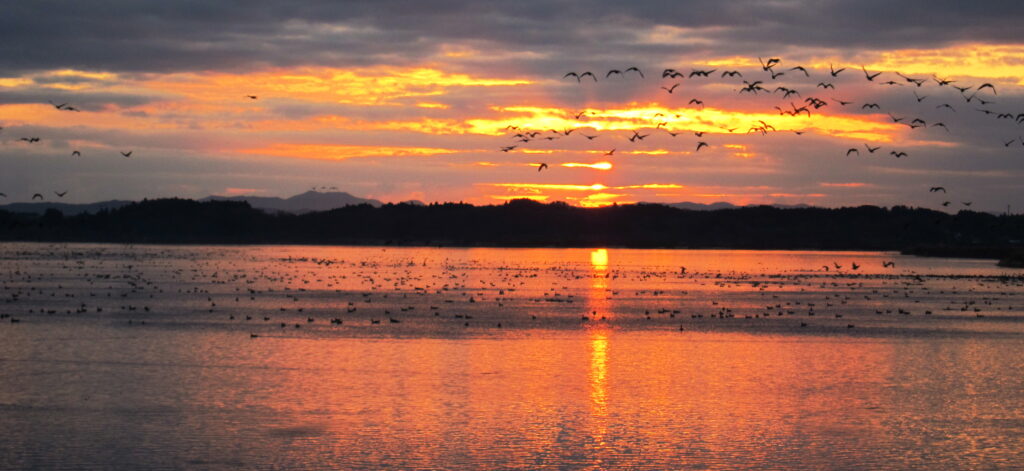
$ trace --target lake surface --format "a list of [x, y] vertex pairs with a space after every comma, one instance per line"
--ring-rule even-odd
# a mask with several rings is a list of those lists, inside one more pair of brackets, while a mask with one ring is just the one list
[[997, 268], [993, 261], [920, 258], [873, 252], [780, 252], [590, 249], [488, 249], [268, 246], [226, 247], [0, 244], [0, 459], [0, 469], [1020, 469], [1024, 459], [1024, 271]]

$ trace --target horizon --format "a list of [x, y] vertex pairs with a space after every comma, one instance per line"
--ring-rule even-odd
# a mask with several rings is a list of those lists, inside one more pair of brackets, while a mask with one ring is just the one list
[[[6, 170], [0, 177], [1, 202], [52, 200], [73, 202], [177, 196], [292, 194], [311, 187], [332, 186], [381, 201], [464, 201], [480, 204], [522, 198], [590, 206], [632, 202], [814, 205], [824, 207], [859, 205], [970, 208], [990, 212], [1021, 205], [1024, 192], [1024, 66], [1014, 59], [1024, 53], [1023, 6], [1010, 2], [974, 9], [918, 1], [885, 6], [897, 10], [899, 21], [872, 17], [863, 2], [793, 2], [760, 6], [759, 15], [742, 13], [737, 4], [683, 3], [671, 6], [643, 2], [627, 10], [604, 3], [547, 5], [453, 2], [440, 9], [411, 3], [397, 13], [378, 4], [338, 9], [309, 1], [273, 10], [254, 5], [245, 16], [227, 6], [209, 4], [200, 19], [177, 7], [111, 1], [113, 18], [81, 4], [55, 10], [34, 2], [14, 3], [0, 23], [0, 162]], [[527, 143], [513, 136], [527, 130], [540, 131]]]

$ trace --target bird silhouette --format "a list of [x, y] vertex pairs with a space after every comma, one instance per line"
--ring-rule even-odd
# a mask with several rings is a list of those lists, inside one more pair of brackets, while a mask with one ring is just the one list
[[124, 151], [120, 152], [122, 156], [127, 157], [125, 158], [130, 158], [133, 152], [134, 151], [122, 152]]
[[855, 154], [860, 155], [859, 150], [860, 149], [854, 148], [849, 148], [846, 152], [846, 156], [848, 156], [852, 153], [857, 153]]
[[709, 144], [705, 142], [701, 141], [697, 144], [695, 152], [700, 151], [701, 148], [704, 147], [709, 147]]
[[56, 192], [55, 190], [54, 194], [59, 198], [63, 198], [67, 193], [67, 191], [61, 192]]
[[864, 144], [869, 153], [873, 153], [881, 148], [880, 146], [876, 147], [872, 147], [867, 144]]
[[544, 163], [540, 163], [538, 166], [538, 172], [548, 168], [548, 164]]
[[830, 64], [830, 73], [832, 77], [836, 77], [842, 72], [847, 69], [845, 68], [835, 69], [831, 63]]
[[671, 86], [672, 87], [667, 88], [663, 86], [659, 87], [665, 90], [670, 94], [672, 94], [676, 88], [681, 84], [679, 83], [677, 83]]
[[641, 76], [641, 78], [645, 78], [644, 74], [643, 73], [638, 67], [633, 66], [628, 68], [623, 72], [628, 72], [632, 71], [635, 72]]
[[39, 193], [35, 193], [32, 197], [32, 200], [38, 199], [42, 200], [44, 199], [43, 195]]
[[929, 190], [929, 192], [937, 192], [942, 191], [940, 192], [946, 193], [947, 191], [945, 188], [940, 186], [941, 187], [931, 187]]
[[883, 260], [882, 265], [884, 268], [891, 268], [895, 266], [895, 262], [893, 261], [884, 261]]
[[897, 158], [899, 158], [904, 157], [908, 155], [906, 152], [900, 151], [901, 152], [893, 151], [892, 151], [889, 153]]
[[258, 97], [255, 95], [246, 95], [246, 97], [252, 100], [256, 100]]
[[79, 156], [80, 158], [81, 154], [80, 151], [76, 150], [74, 150], [71, 154], [71, 156]]
[[868, 73], [865, 67], [863, 66], [862, 65], [862, 69], [864, 73], [867, 80], [870, 81], [874, 81], [874, 79], [880, 75], [881, 75], [881, 72], [880, 72], [873, 74]]

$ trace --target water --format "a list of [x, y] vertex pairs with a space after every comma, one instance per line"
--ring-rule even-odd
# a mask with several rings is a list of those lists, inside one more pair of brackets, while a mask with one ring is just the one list
[[855, 253], [554, 249], [471, 249], [312, 247], [201, 247], [5, 244], [0, 245], [0, 310], [21, 322], [0, 321], [0, 469], [614, 469], [1013, 469], [1024, 460], [1024, 277], [989, 261], [912, 258], [889, 253]]

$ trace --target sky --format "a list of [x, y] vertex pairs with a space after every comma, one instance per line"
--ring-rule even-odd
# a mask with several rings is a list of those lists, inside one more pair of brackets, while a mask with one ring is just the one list
[[[0, 23], [0, 189], [0, 203], [30, 201], [37, 192], [47, 201], [81, 203], [115, 199], [225, 195], [291, 196], [317, 187], [392, 202], [407, 200], [496, 204], [519, 197], [588, 207], [639, 202], [915, 206], [951, 211], [1024, 211], [1024, 79], [1024, 3], [1016, 1], [713, 0], [645, 1], [289, 1], [12, 1], [4, 2]], [[596, 78], [565, 76], [590, 70]], [[662, 77], [667, 68], [682, 75]]]

